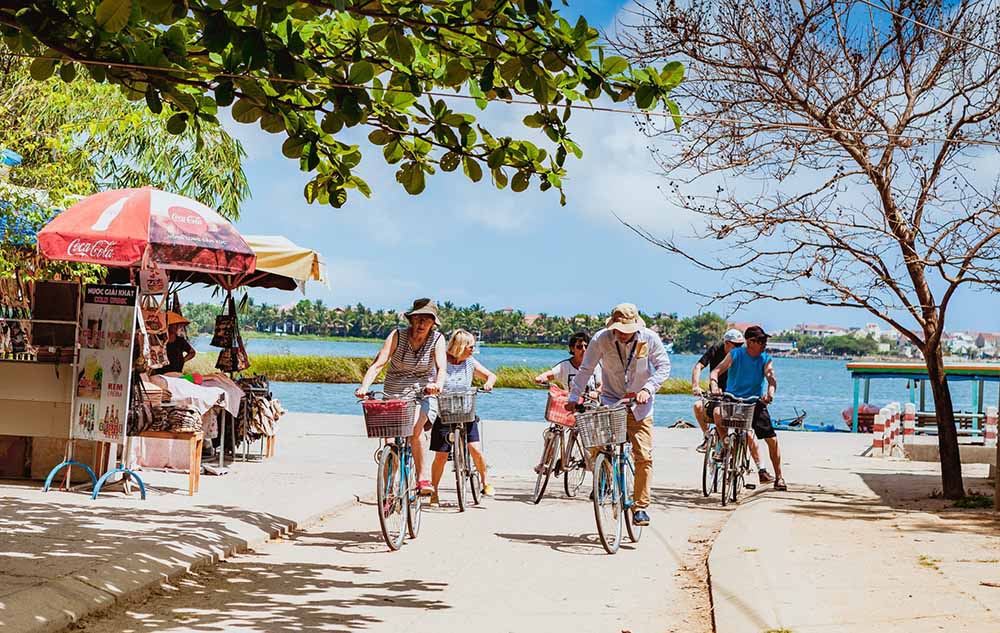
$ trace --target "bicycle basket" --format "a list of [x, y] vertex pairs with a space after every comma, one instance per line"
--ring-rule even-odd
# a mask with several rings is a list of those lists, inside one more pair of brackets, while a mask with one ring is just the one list
[[717, 405], [721, 407], [721, 415], [723, 423], [726, 427], [730, 428], [747, 430], [751, 429], [756, 406], [756, 402], [747, 403], [728, 401], [723, 401]]
[[627, 439], [627, 405], [621, 404], [613, 407], [600, 407], [576, 414], [576, 427], [584, 447], [593, 448], [624, 443]]
[[474, 422], [476, 417], [476, 398], [477, 392], [474, 388], [468, 390], [443, 392], [438, 396], [439, 408], [439, 418], [443, 424], [454, 425]]
[[565, 410], [565, 406], [568, 401], [568, 393], [556, 386], [550, 386], [546, 405], [545, 418], [549, 422], [563, 426], [572, 427], [576, 425], [576, 417], [574, 413]]
[[368, 438], [384, 438], [407, 437], [412, 435], [417, 404], [417, 400], [405, 399], [381, 399], [364, 400], [362, 404]]

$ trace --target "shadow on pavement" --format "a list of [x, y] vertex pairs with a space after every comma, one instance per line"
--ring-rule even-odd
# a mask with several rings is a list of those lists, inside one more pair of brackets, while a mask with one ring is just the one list
[[494, 533], [499, 537], [513, 542], [544, 546], [559, 552], [577, 555], [606, 555], [596, 533], [592, 534], [566, 535], [505, 533]]

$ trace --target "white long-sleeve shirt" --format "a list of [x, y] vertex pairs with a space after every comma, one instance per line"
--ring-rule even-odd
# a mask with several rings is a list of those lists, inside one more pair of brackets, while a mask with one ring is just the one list
[[599, 331], [592, 339], [570, 389], [569, 401], [576, 403], [599, 363], [602, 371], [601, 403], [607, 405], [613, 404], [624, 397], [625, 393], [635, 393], [645, 388], [651, 396], [647, 403], [633, 406], [633, 415], [638, 421], [652, 415], [655, 395], [670, 373], [670, 359], [659, 336], [649, 328], [640, 328], [629, 343], [619, 344], [614, 331], [606, 329]]

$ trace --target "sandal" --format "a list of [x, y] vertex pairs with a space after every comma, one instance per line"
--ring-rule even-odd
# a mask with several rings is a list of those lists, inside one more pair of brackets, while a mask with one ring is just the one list
[[787, 486], [783, 478], [779, 477], [774, 483], [774, 490], [779, 491], [787, 491]]
[[758, 479], [761, 484], [765, 484], [770, 483], [773, 479], [769, 472], [765, 468], [760, 468], [758, 474]]
[[435, 490], [430, 481], [426, 480], [418, 481], [419, 496], [430, 496], [434, 494]]

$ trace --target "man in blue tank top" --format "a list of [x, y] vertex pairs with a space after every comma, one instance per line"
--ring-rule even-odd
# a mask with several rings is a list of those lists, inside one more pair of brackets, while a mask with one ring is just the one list
[[[746, 346], [733, 349], [721, 363], [712, 369], [710, 377], [710, 391], [719, 394], [718, 382], [720, 374], [726, 373], [726, 392], [740, 398], [760, 397], [754, 412], [753, 431], [757, 438], [766, 441], [775, 473], [774, 488], [781, 491], [787, 490], [781, 468], [780, 451], [767, 406], [773, 400], [777, 384], [771, 356], [765, 351], [769, 336], [760, 326], [751, 326], [744, 331]], [[750, 441], [751, 452], [755, 462], [760, 463], [755, 441]], [[771, 478], [763, 467], [758, 474], [762, 483], [767, 483]], [[714, 412], [716, 425], [721, 428], [721, 413], [717, 407]], [[766, 392], [763, 386], [766, 379]]]

